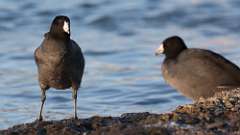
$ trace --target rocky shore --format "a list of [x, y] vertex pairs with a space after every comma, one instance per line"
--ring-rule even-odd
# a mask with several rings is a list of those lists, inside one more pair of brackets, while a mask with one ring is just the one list
[[169, 113], [161, 114], [151, 114], [147, 112], [143, 113], [130, 113], [124, 114], [119, 117], [100, 117], [96, 116], [86, 119], [74, 120], [70, 119], [66, 119], [58, 121], [48, 121], [40, 122], [36, 121], [31, 123], [25, 124], [17, 125], [5, 130], [0, 131], [0, 135], [169, 135], [173, 134], [182, 135], [190, 135], [194, 134], [201, 135], [240, 135], [240, 89], [234, 89], [234, 90], [222, 92], [217, 94], [212, 98], [206, 99], [202, 99], [192, 104], [177, 107], [175, 110]]

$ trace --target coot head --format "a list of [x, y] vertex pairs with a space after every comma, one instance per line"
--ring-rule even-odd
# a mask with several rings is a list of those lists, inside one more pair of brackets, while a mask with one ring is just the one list
[[156, 55], [165, 54], [166, 56], [166, 58], [174, 58], [178, 56], [178, 54], [180, 54], [183, 50], [187, 49], [187, 47], [184, 42], [180, 37], [176, 36], [171, 36], [173, 37], [170, 37], [164, 40], [160, 46], [156, 51], [155, 53]]
[[50, 33], [52, 34], [61, 35], [69, 35], [70, 37], [70, 19], [66, 16], [65, 16], [59, 15], [61, 16], [56, 16], [52, 22], [50, 29]]

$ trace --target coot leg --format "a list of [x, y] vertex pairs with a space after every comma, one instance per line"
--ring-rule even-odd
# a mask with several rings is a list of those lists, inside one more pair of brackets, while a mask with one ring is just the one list
[[74, 111], [74, 119], [78, 119], [77, 114], [77, 89], [74, 89], [73, 87], [72, 99], [73, 97]]
[[41, 89], [41, 106], [39, 116], [39, 121], [42, 121], [43, 120], [42, 116], [42, 112], [43, 108], [46, 98], [46, 90], [45, 89]]

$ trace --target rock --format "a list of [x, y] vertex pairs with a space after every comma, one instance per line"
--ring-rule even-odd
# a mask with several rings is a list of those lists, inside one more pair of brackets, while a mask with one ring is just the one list
[[86, 119], [72, 120], [74, 119], [66, 119], [58, 121], [47, 121], [41, 122], [35, 121], [31, 123], [14, 126], [5, 130], [0, 130], [0, 135], [34, 135], [32, 134], [41, 135], [57, 135], [61, 134], [68, 135], [97, 135], [101, 134], [108, 135], [156, 135], [168, 135], [172, 134], [185, 135], [189, 135], [196, 134], [201, 135], [212, 134], [210, 135], [226, 134], [231, 135], [240, 134], [240, 93], [237, 92], [240, 90], [232, 90], [218, 93], [212, 98], [205, 99], [201, 99], [195, 103], [177, 107], [176, 109], [170, 113], [160, 114], [152, 114], [147, 112], [141, 113], [129, 113], [123, 114], [119, 117], [104, 117], [96, 116]]

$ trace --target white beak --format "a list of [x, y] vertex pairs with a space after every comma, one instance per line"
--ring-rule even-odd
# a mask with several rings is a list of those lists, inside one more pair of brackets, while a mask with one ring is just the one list
[[164, 53], [164, 48], [162, 43], [159, 47], [159, 48], [156, 49], [155, 54], [155, 55], [159, 55], [163, 53]]
[[66, 33], [70, 34], [70, 31], [68, 22], [64, 21], [63, 29]]

